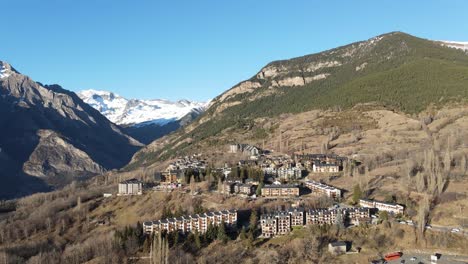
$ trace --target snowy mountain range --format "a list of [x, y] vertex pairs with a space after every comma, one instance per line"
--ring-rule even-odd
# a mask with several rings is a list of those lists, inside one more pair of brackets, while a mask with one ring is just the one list
[[128, 99], [109, 91], [89, 90], [84, 90], [77, 93], [82, 100], [96, 109], [113, 122], [120, 125], [125, 126], [164, 125], [181, 119], [190, 113], [195, 112], [198, 114], [203, 112], [208, 104], [205, 102], [198, 102], [186, 100], [180, 100], [175, 102], [159, 99], [150, 100]]
[[448, 47], [454, 48], [461, 49], [465, 51], [467, 51], [468, 49], [468, 42], [452, 41], [440, 41], [442, 44]]

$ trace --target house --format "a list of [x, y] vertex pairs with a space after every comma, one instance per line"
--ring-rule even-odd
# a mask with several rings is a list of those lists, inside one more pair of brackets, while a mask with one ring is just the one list
[[223, 183], [222, 190], [223, 194], [231, 194], [235, 192], [234, 186], [237, 184], [234, 182], [226, 181]]
[[180, 183], [184, 175], [183, 171], [177, 170], [171, 170], [161, 173], [161, 184], [165, 184]]
[[320, 194], [327, 196], [334, 199], [340, 199], [342, 194], [341, 190], [335, 187], [311, 180], [307, 180], [306, 182], [305, 180], [305, 186], [309, 188], [313, 193]]
[[119, 183], [118, 190], [118, 195], [142, 195], [142, 182], [137, 180], [138, 179], [131, 179]]
[[276, 170], [276, 174], [278, 178], [286, 180], [291, 180], [298, 179], [302, 178], [303, 172], [303, 170], [297, 167], [293, 167], [287, 168], [283, 167]]
[[247, 144], [231, 144], [229, 147], [229, 152], [232, 153], [241, 153], [249, 156], [253, 156], [255, 157], [261, 154], [261, 150], [258, 148], [254, 146]]
[[247, 195], [249, 196], [255, 193], [255, 186], [250, 184], [235, 184], [234, 187], [234, 192], [237, 193]]
[[404, 210], [404, 206], [398, 204], [381, 202], [373, 200], [364, 199], [360, 199], [359, 203], [361, 207], [368, 208], [375, 208], [379, 210], [380, 211], [385, 211], [394, 214], [403, 214]]
[[261, 193], [263, 197], [270, 197], [268, 198], [275, 197], [298, 197], [300, 193], [299, 192], [299, 187], [295, 185], [266, 185], [261, 189]]
[[328, 244], [328, 249], [329, 253], [337, 255], [340, 254], [346, 253], [347, 249], [347, 243], [343, 241], [338, 241], [336, 242], [332, 242]]

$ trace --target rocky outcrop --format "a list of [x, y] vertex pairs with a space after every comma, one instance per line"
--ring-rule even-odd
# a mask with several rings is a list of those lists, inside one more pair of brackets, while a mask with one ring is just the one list
[[[92, 175], [110, 169], [123, 167], [137, 150], [141, 148], [142, 144], [124, 133], [120, 128], [112, 123], [97, 111], [85, 103], [75, 94], [57, 85], [43, 85], [18, 72], [7, 63], [0, 62], [1, 73], [0, 84], [0, 147], [3, 157], [7, 157], [10, 162], [0, 160], [1, 165], [5, 165], [6, 169], [0, 169], [0, 185], [8, 177], [11, 189], [22, 188], [21, 195], [29, 193], [23, 186], [28, 186], [28, 176], [40, 177], [46, 181], [50, 177], [60, 177], [66, 172], [68, 180], [72, 180], [74, 176]], [[0, 197], [5, 197], [4, 193], [0, 191]]]
[[220, 101], [222, 102], [229, 98], [239, 94], [248, 93], [252, 92], [257, 88], [259, 88], [263, 85], [259, 84], [261, 83], [249, 81], [245, 81], [234, 87], [222, 95], [219, 100]]
[[58, 134], [50, 130], [41, 130], [37, 133], [40, 138], [39, 142], [27, 161], [23, 164], [23, 171], [27, 174], [45, 178], [50, 177], [56, 177], [61, 175], [80, 176], [89, 176], [102, 173], [106, 170], [90, 158], [88, 154], [69, 143], [68, 140], [63, 138]]

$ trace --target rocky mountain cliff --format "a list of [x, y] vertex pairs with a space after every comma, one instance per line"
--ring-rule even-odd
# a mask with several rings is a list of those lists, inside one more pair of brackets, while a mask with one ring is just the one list
[[59, 186], [77, 177], [84, 177], [100, 173], [108, 169], [118, 168], [126, 164], [134, 153], [141, 147], [141, 143], [123, 133], [120, 128], [112, 123], [97, 111], [85, 103], [75, 94], [56, 85], [47, 86], [36, 82], [26, 76], [21, 74], [7, 63], [0, 61], [0, 138], [0, 198], [20, 196], [33, 192], [45, 190], [52, 186]]
[[462, 49], [447, 47], [446, 43], [418, 38], [401, 32], [393, 32], [362, 41], [311, 55], [269, 63], [250, 79], [240, 83], [214, 99], [205, 113], [194, 123], [173, 136], [151, 144], [135, 155], [131, 166], [146, 164], [182, 153], [215, 144], [232, 131], [246, 129], [251, 130], [254, 137], [261, 138], [268, 134], [271, 129], [256, 125], [262, 120], [278, 117], [284, 114], [293, 115], [316, 109], [326, 109], [345, 110], [360, 104], [372, 104], [389, 110], [409, 114], [416, 114], [432, 106], [437, 107], [448, 103], [463, 101], [468, 98], [468, 78], [468, 56]]
[[203, 103], [186, 100], [180, 100], [175, 102], [159, 99], [149, 100], [127, 99], [117, 94], [107, 91], [85, 90], [77, 93], [80, 98], [97, 110], [111, 121], [123, 127], [124, 131], [141, 142], [145, 143], [149, 143], [158, 138], [176, 130], [201, 114], [206, 109], [207, 103]]

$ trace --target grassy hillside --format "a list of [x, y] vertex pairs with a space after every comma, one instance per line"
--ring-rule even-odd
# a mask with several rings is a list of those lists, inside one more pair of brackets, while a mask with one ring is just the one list
[[[276, 117], [282, 114], [295, 114], [317, 109], [348, 109], [358, 104], [371, 102], [389, 109], [410, 114], [418, 113], [432, 105], [436, 107], [455, 101], [465, 101], [468, 95], [468, 55], [463, 51], [443, 46], [436, 42], [422, 39], [397, 32], [380, 36], [369, 40], [348, 45], [320, 53], [287, 60], [273, 62], [264, 67], [259, 73], [247, 81], [235, 86], [230, 90], [216, 98], [213, 104], [189, 133], [182, 131], [172, 136], [178, 140], [156, 151], [143, 150], [134, 157], [134, 166], [150, 160], [165, 159], [187, 150], [198, 142], [220, 135], [224, 131], [253, 125], [255, 119]], [[246, 83], [254, 83], [258, 85], [247, 91], [239, 90]], [[300, 84], [282, 85], [293, 79]], [[327, 77], [316, 78], [322, 75]]]

